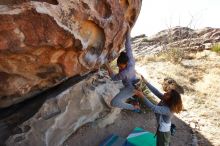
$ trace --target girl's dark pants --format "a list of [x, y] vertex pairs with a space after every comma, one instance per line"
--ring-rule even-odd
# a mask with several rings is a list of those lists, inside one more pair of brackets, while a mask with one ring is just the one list
[[157, 146], [169, 146], [170, 142], [171, 133], [169, 132], [163, 132], [157, 131]]

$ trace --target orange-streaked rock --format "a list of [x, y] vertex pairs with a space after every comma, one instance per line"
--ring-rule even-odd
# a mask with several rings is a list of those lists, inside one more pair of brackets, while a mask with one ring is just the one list
[[0, 83], [0, 108], [9, 106], [22, 101], [29, 97], [34, 92], [51, 87], [60, 82], [64, 79], [79, 74], [83, 74], [98, 67], [107, 61], [115, 58], [122, 47], [128, 28], [133, 26], [139, 13], [141, 5], [141, 0], [123, 0], [117, 1], [113, 0], [93, 1], [83, 0], [85, 1], [65, 0], [42, 0], [41, 2], [24, 0], [20, 3], [11, 1], [4, 1], [0, 4], [5, 4], [0, 7]]

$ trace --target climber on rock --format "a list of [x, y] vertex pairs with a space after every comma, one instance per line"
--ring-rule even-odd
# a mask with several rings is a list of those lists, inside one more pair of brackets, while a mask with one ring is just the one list
[[119, 69], [119, 73], [118, 74], [114, 74], [112, 70], [109, 65], [110, 64], [105, 64], [106, 67], [111, 78], [116, 81], [118, 80], [122, 80], [124, 87], [120, 91], [113, 99], [111, 102], [111, 104], [113, 107], [117, 107], [123, 109], [132, 110], [136, 112], [140, 112], [140, 108], [139, 104], [134, 104], [134, 105], [126, 103], [127, 100], [133, 96], [134, 96], [135, 90], [135, 89], [134, 85], [137, 80], [136, 76], [135, 65], [135, 61], [132, 52], [131, 48], [130, 35], [130, 31], [129, 31], [126, 36], [125, 47], [126, 51], [125, 52], [121, 52], [118, 58], [117, 59], [117, 65]]

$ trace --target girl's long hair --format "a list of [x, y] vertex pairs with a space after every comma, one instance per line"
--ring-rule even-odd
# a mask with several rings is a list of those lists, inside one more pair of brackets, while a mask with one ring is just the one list
[[167, 99], [166, 98], [165, 102], [168, 107], [169, 107], [172, 112], [179, 113], [182, 109], [183, 107], [181, 98], [180, 94], [175, 90], [173, 89], [167, 92], [169, 94], [167, 95], [171, 97]]

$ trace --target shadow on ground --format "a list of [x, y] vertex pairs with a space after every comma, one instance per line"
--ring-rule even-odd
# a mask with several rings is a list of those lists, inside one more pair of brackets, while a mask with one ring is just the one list
[[[123, 137], [127, 137], [130, 132], [136, 127], [140, 127], [148, 131], [154, 132], [156, 130], [155, 117], [154, 113], [150, 112], [142, 113], [141, 114], [135, 113], [128, 111], [122, 111], [120, 115], [114, 123], [110, 125], [105, 128], [98, 128], [97, 124], [95, 122], [87, 124], [80, 128], [75, 134], [71, 135], [67, 141], [62, 145], [65, 146], [97, 146], [109, 135], [113, 133]], [[192, 144], [192, 130], [187, 124], [176, 117], [171, 121], [177, 126], [177, 130], [175, 136], [172, 136], [171, 142], [171, 146], [191, 146]], [[209, 141], [209, 140], [199, 133], [197, 133], [198, 142], [199, 146], [213, 146]]]

